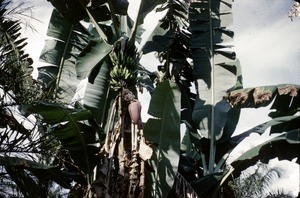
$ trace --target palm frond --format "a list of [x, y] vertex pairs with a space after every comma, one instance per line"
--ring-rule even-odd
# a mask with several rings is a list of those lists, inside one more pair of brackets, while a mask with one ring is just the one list
[[251, 196], [259, 197], [263, 196], [266, 191], [268, 190], [272, 183], [273, 182], [274, 182], [282, 176], [282, 169], [281, 169], [277, 167], [273, 167], [269, 168], [266, 164], [259, 162], [254, 166], [251, 168], [255, 170], [251, 173], [249, 169], [245, 170], [239, 178], [233, 180], [233, 181], [229, 182], [230, 187], [234, 190], [234, 195], [237, 197], [247, 197]]
[[1, 119], [0, 123], [1, 133], [1, 151], [10, 153], [13, 152], [23, 152], [27, 151], [31, 153], [36, 151], [34, 151], [35, 146], [28, 146], [32, 143], [37, 140], [36, 133], [34, 133], [35, 127], [31, 120], [25, 117], [21, 114], [24, 109], [20, 109], [20, 105], [30, 104], [38, 99], [41, 94], [38, 83], [33, 80], [31, 75], [32, 69], [32, 59], [25, 53], [24, 48], [26, 45], [26, 38], [22, 38], [20, 33], [21, 27], [21, 21], [13, 19], [11, 16], [15, 14], [21, 14], [27, 10], [26, 8], [18, 7], [10, 7], [11, 3], [10, 1], [0, 1], [0, 69], [1, 73], [0, 80], [0, 111]]
[[32, 78], [31, 75], [33, 62], [29, 55], [25, 53], [24, 48], [27, 44], [26, 39], [21, 37], [21, 20], [14, 20], [8, 17], [15, 13], [21, 13], [25, 10], [14, 8], [11, 10], [6, 9], [10, 5], [10, 1], [2, 1], [0, 9], [0, 68], [1, 72], [0, 83], [0, 87], [3, 93], [3, 95], [7, 96], [14, 101], [18, 103], [27, 103], [36, 99], [40, 95], [38, 86]]

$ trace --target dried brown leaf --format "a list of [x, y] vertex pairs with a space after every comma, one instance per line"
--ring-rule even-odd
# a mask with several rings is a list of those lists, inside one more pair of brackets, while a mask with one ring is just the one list
[[151, 158], [153, 151], [151, 147], [147, 145], [146, 145], [144, 141], [141, 141], [140, 143], [139, 154], [140, 158], [145, 161]]

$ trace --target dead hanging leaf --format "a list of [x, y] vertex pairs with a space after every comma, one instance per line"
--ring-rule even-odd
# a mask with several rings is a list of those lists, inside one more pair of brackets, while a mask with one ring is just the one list
[[228, 100], [232, 106], [240, 106], [242, 105], [248, 100], [249, 96], [249, 92], [231, 91], [233, 92], [230, 92], [223, 98]]
[[261, 104], [265, 102], [270, 100], [272, 97], [272, 91], [270, 91], [270, 90], [259, 87], [257, 88], [255, 88], [254, 91], [253, 96], [254, 100], [254, 104]]
[[288, 95], [289, 93], [289, 96], [294, 97], [296, 97], [298, 94], [298, 90], [299, 92], [298, 88], [294, 85], [287, 85], [283, 87], [279, 87], [278, 90], [278, 94], [281, 95]]
[[141, 141], [140, 143], [139, 154], [140, 158], [145, 161], [151, 158], [153, 151], [151, 147], [147, 145], [146, 145], [144, 141]]
[[131, 164], [130, 167], [131, 168], [135, 168], [139, 166], [140, 165], [136, 162], [135, 162]]

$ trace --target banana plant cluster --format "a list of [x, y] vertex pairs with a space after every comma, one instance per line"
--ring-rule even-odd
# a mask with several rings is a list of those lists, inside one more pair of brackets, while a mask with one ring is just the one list
[[[44, 92], [48, 94], [47, 102], [40, 103], [29, 109], [41, 120], [54, 138], [54, 142], [59, 143], [65, 153], [64, 157], [57, 157], [59, 166], [64, 167], [65, 175], [71, 172], [69, 178], [77, 183], [71, 187], [65, 184], [65, 188], [71, 188], [70, 192], [83, 197], [165, 197], [169, 196], [188, 197], [208, 197], [229, 196], [227, 182], [240, 174], [244, 170], [259, 160], [266, 163], [271, 159], [275, 158], [291, 160], [298, 156], [299, 138], [299, 85], [277, 85], [243, 89], [241, 67], [235, 53], [231, 50], [234, 33], [226, 27], [232, 23], [232, 0], [199, 0], [193, 1], [177, 0], [141, 1], [136, 19], [132, 20], [127, 13], [129, 2], [125, 0], [114, 0], [68, 1], [50, 0], [54, 8], [48, 28], [48, 39], [41, 54], [41, 60], [47, 64], [40, 66], [38, 80], [43, 83]], [[233, 137], [239, 118], [241, 109], [264, 107], [272, 103], [271, 120]], [[234, 161], [228, 162], [228, 157], [234, 148], [252, 133], [264, 134], [267, 128], [271, 128], [271, 133], [281, 133], [244, 153]], [[144, 20], [148, 13], [154, 10], [161, 13], [162, 17], [146, 41], [139, 42], [145, 26]], [[141, 86], [150, 91], [151, 99], [148, 108], [150, 117], [145, 124], [141, 119], [141, 103], [138, 97], [138, 90]], [[159, 76], [148, 71], [147, 65], [140, 65], [140, 57], [151, 52], [156, 52], [160, 61], [157, 67]], [[88, 81], [81, 101], [72, 107], [67, 107], [78, 88], [79, 82], [84, 79]], [[184, 124], [185, 131], [180, 130]], [[89, 27], [82, 24], [89, 23]]]
[[[251, 100], [246, 100], [244, 105], [239, 106], [236, 97], [246, 98], [245, 93], [254, 93], [253, 89], [243, 89], [240, 63], [231, 49], [234, 33], [226, 27], [232, 23], [232, 0], [220, 1], [195, 1], [191, 2], [175, 0], [151, 3], [143, 1], [140, 7], [139, 14], [134, 24], [130, 24], [130, 20], [124, 20], [127, 16], [125, 12], [118, 10], [118, 2], [106, 1], [100, 2], [92, 1], [88, 4], [81, 1], [73, 4], [83, 5], [80, 9], [83, 13], [81, 19], [88, 17], [97, 32], [77, 57], [75, 68], [80, 79], [87, 77], [89, 81], [84, 96], [84, 107], [91, 111], [96, 121], [103, 129], [106, 136], [99, 155], [103, 162], [97, 165], [94, 179], [94, 192], [100, 196], [118, 194], [126, 194], [130, 197], [144, 194], [159, 197], [164, 197], [171, 194], [182, 195], [189, 192], [195, 196], [219, 196], [221, 186], [225, 186], [231, 175], [238, 176], [241, 171], [253, 164], [263, 156], [254, 152], [267, 150], [271, 142], [278, 146], [283, 144], [291, 146], [290, 156], [295, 156], [295, 147], [299, 142], [292, 134], [297, 133], [297, 116], [290, 114], [285, 117], [275, 117], [270, 121], [256, 127], [237, 136], [232, 137], [238, 121], [241, 108], [265, 106], [281, 97], [275, 94], [278, 86], [273, 86], [271, 95], [262, 94], [254, 95], [255, 105], [251, 105]], [[161, 64], [158, 68], [162, 75], [152, 82], [153, 90], [148, 112], [152, 116], [142, 128], [138, 122], [134, 121], [135, 125], [129, 124], [134, 120], [132, 116], [139, 117], [140, 107], [138, 103], [135, 86], [141, 76], [150, 72], [137, 72], [142, 70], [138, 63], [141, 54], [136, 51], [135, 40], [139, 37], [138, 26], [143, 23], [143, 17], [158, 4], [162, 4], [157, 11], [165, 13], [144, 46], [139, 46], [143, 54], [158, 52]], [[252, 132], [263, 133], [269, 126], [272, 131], [283, 132], [291, 128], [290, 135], [284, 134], [254, 148], [230, 164], [225, 162], [233, 149]], [[64, 17], [72, 21], [76, 18], [69, 14], [80, 8], [62, 3], [54, 0], [53, 4]], [[181, 142], [180, 140], [180, 123], [186, 124], [186, 132]], [[143, 147], [153, 155], [144, 159], [140, 157], [144, 155], [139, 149]], [[267, 159], [277, 156], [278, 152], [273, 152]], [[254, 90], [269, 90], [268, 86]], [[194, 92], [190, 90], [192, 83], [196, 88]], [[294, 106], [291, 112], [296, 113], [298, 109]], [[130, 92], [129, 99], [123, 96]], [[61, 8], [76, 9], [67, 11]], [[135, 104], [136, 110], [130, 109]], [[291, 159], [286, 152], [286, 159]], [[123, 9], [127, 5], [124, 0]], [[146, 187], [143, 180], [145, 175]], [[104, 11], [100, 13], [97, 9]], [[258, 102], [261, 100], [269, 102]]]

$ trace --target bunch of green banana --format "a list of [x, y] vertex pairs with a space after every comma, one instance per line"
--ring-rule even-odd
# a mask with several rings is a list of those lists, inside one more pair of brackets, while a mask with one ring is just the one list
[[113, 66], [110, 72], [110, 85], [114, 90], [118, 90], [122, 87], [127, 87], [134, 86], [136, 82], [137, 75], [137, 71], [139, 56], [136, 49], [135, 45], [131, 44], [128, 42], [128, 38], [123, 37], [117, 41], [114, 46], [114, 48], [110, 54], [110, 58]]

